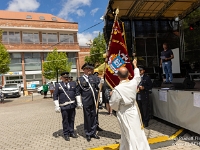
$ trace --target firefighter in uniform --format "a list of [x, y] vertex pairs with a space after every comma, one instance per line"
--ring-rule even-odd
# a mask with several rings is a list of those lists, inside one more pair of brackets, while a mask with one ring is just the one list
[[148, 127], [149, 117], [149, 107], [150, 103], [149, 96], [150, 92], [149, 92], [152, 88], [152, 82], [149, 76], [145, 74], [145, 68], [144, 66], [140, 66], [139, 69], [140, 70], [141, 82], [139, 84], [139, 92], [137, 94], [136, 101], [137, 99], [138, 107], [139, 107], [142, 118], [143, 123], [145, 127]]
[[[96, 97], [98, 98], [99, 89], [100, 83], [101, 82], [103, 84], [102, 82], [104, 81], [102, 78], [102, 81], [100, 77], [98, 77], [98, 73], [96, 71], [94, 74], [94, 64], [89, 64], [91, 68], [91, 74], [95, 80], [96, 84], [98, 85], [96, 89], [96, 95], [97, 93]], [[99, 108], [103, 107], [99, 105], [101, 105], [101, 103], [97, 100], [99, 99], [96, 99], [96, 103], [98, 103], [97, 118], [97, 126], [96, 130], [99, 131], [103, 131], [103, 129], [99, 127], [99, 119], [98, 121]]]
[[86, 138], [88, 142], [91, 141], [91, 138], [100, 139], [100, 137], [96, 135], [97, 121], [96, 106], [96, 102], [97, 96], [96, 89], [98, 86], [93, 76], [91, 76], [91, 66], [87, 63], [86, 63], [82, 66], [81, 70], [82, 68], [84, 72], [84, 75], [78, 78], [77, 85], [77, 95], [81, 95], [82, 101], [83, 102], [78, 101], [78, 107], [79, 107], [83, 106], [84, 120], [84, 129], [86, 136]]
[[77, 136], [74, 132], [75, 111], [75, 109], [77, 104], [76, 99], [76, 82], [68, 82], [69, 74], [68, 72], [64, 72], [62, 73], [61, 74], [61, 78], [62, 82], [57, 83], [55, 87], [55, 92], [54, 90], [53, 98], [55, 106], [55, 111], [57, 112], [61, 112], [62, 117], [63, 133], [64, 137], [66, 141], [70, 141], [70, 137], [75, 138], [77, 138]]

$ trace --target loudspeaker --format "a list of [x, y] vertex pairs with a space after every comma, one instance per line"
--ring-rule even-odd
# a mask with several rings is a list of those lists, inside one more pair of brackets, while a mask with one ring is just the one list
[[194, 89], [195, 83], [196, 82], [192, 81], [188, 78], [186, 78], [183, 83], [185, 89]]
[[162, 81], [160, 80], [154, 79], [153, 82], [153, 87], [161, 87], [162, 83]]
[[195, 85], [195, 82], [190, 80], [189, 78], [175, 78], [174, 77], [173, 82], [174, 89], [193, 89]]

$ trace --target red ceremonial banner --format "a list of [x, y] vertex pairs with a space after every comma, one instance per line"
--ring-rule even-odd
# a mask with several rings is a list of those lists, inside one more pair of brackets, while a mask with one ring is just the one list
[[117, 75], [118, 69], [123, 66], [127, 68], [129, 70], [130, 76], [129, 74], [129, 79], [132, 79], [134, 75], [132, 64], [129, 59], [127, 49], [123, 39], [120, 27], [118, 21], [115, 21], [113, 27], [111, 35], [111, 39], [109, 47], [107, 54], [108, 67], [106, 69], [105, 78], [107, 83], [113, 88], [118, 85], [120, 81]]

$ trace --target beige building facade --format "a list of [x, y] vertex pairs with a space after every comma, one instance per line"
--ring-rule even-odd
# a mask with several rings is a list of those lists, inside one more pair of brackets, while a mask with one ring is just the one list
[[27, 12], [16, 12], [0, 10], [0, 30], [2, 30], [2, 36], [1, 40], [7, 49], [11, 57], [10, 70], [9, 72], [1, 76], [1, 84], [3, 85], [6, 83], [17, 83], [21, 84], [24, 89], [32, 89], [36, 87], [31, 87], [31, 82], [37, 86], [42, 85], [46, 80], [42, 74], [42, 63], [46, 60], [47, 54], [55, 48], [60, 52], [65, 52], [68, 59], [72, 64], [72, 68], [70, 76], [76, 77], [80, 75], [80, 63], [79, 59], [80, 53], [80, 49], [77, 37], [78, 29], [78, 23], [74, 22], [69, 22], [58, 17], [54, 16], [50, 14]]

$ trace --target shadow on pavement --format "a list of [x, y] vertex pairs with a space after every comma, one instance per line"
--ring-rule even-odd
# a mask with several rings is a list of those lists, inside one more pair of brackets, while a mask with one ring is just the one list
[[121, 135], [110, 131], [104, 131], [106, 130], [100, 132], [99, 131], [97, 135], [101, 137], [104, 137], [114, 139], [120, 139], [121, 137]]
[[[175, 125], [171, 123], [164, 120], [160, 119], [156, 117], [152, 118], [154, 119], [150, 119], [149, 124], [149, 126], [145, 128], [148, 130], [147, 138], [151, 138], [149, 137], [152, 131], [157, 131], [157, 132], [162, 134], [165, 135], [170, 136], [180, 129], [181, 127]], [[170, 131], [172, 127], [173, 128], [174, 132]]]
[[108, 112], [103, 111], [99, 111], [98, 114], [107, 115], [108, 115]]
[[76, 125], [77, 131], [76, 130], [77, 134], [83, 137], [85, 137], [84, 126], [84, 124], [81, 124], [77, 126]]
[[[120, 139], [121, 137], [121, 135], [110, 131], [104, 131], [106, 130], [100, 132], [99, 131], [97, 135], [101, 137], [103, 137], [115, 139]], [[83, 124], [76, 126], [78, 135], [83, 136], [81, 137], [85, 137], [84, 126], [84, 124]]]
[[0, 104], [3, 104], [8, 103], [13, 101], [15, 100], [9, 99], [3, 99], [5, 100], [1, 103]]
[[63, 130], [61, 129], [53, 133], [53, 135], [56, 139], [57, 138], [60, 136], [64, 137], [63, 134]]

